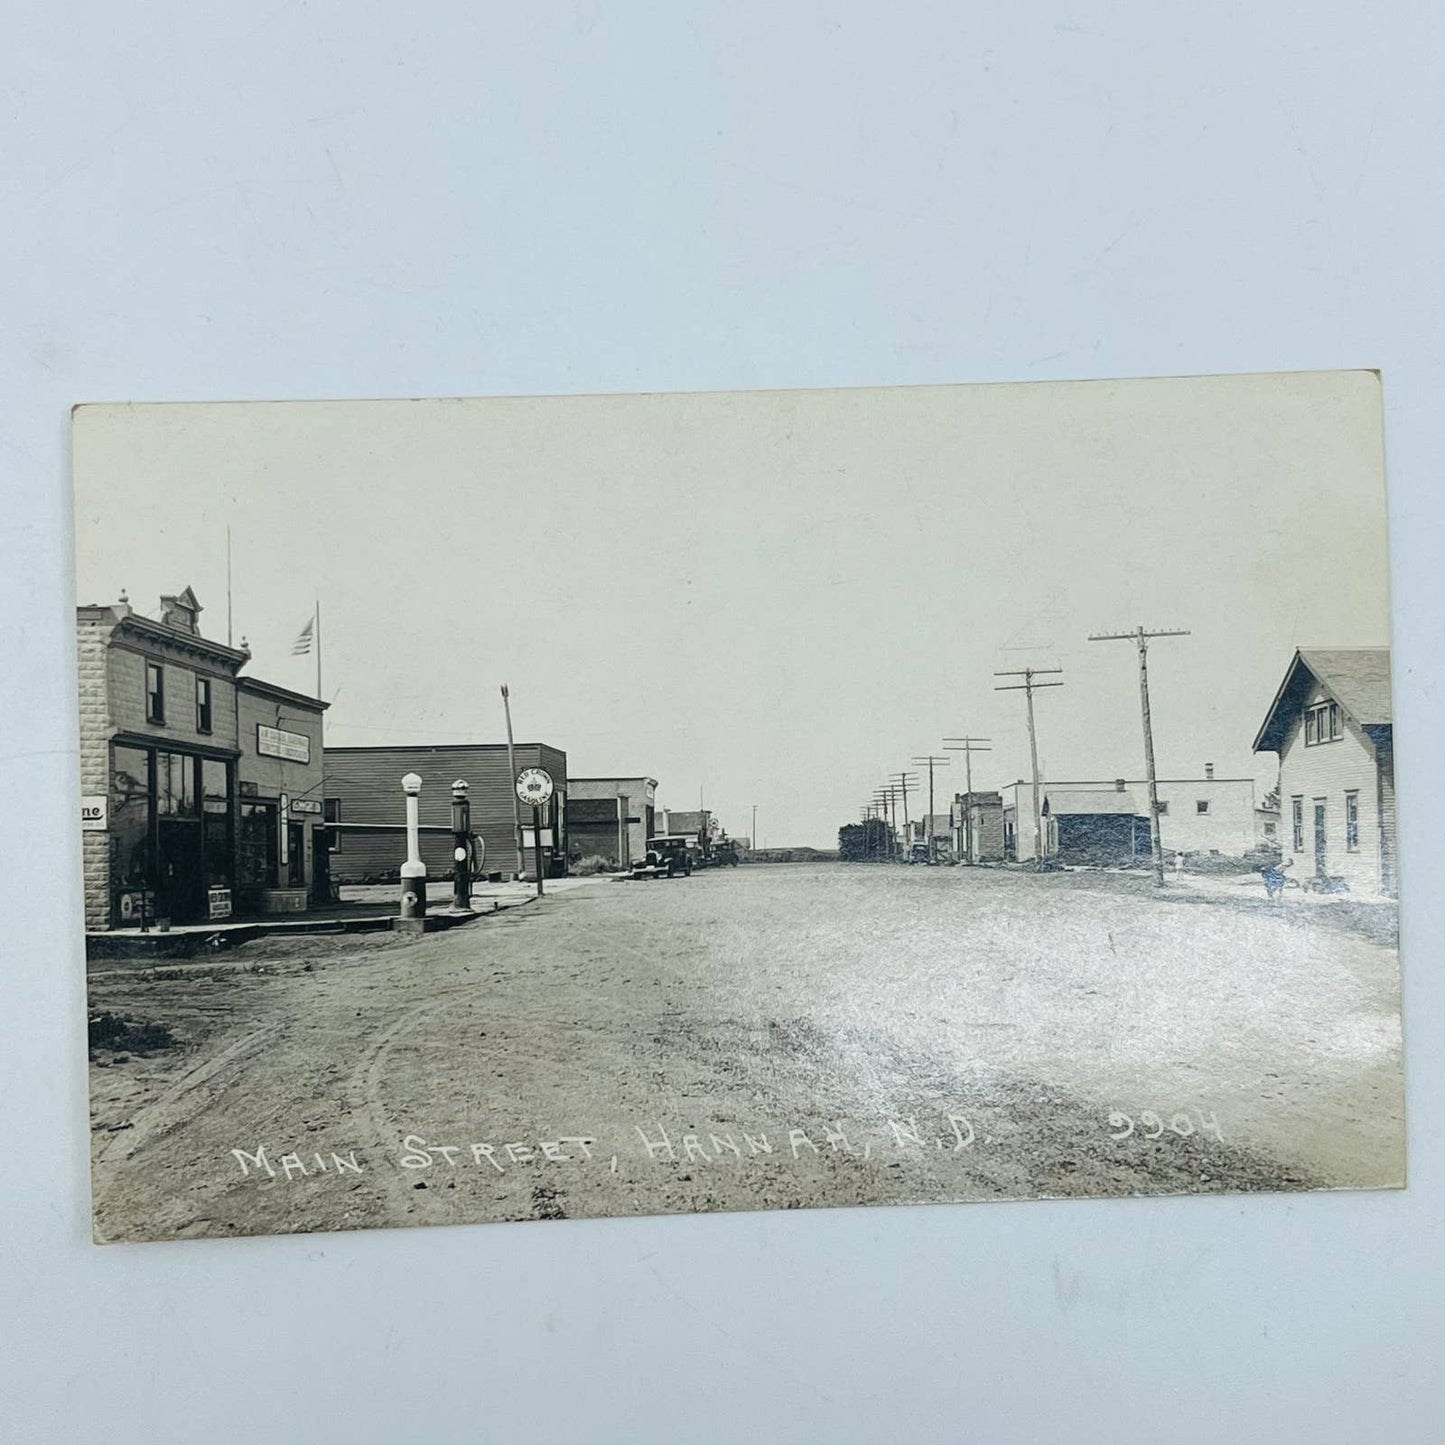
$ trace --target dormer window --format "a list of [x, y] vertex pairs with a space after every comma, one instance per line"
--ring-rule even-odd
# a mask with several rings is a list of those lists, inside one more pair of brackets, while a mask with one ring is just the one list
[[1343, 735], [1343, 722], [1339, 706], [1335, 701], [1320, 703], [1307, 708], [1304, 718], [1305, 745], [1310, 746], [1340, 739]]

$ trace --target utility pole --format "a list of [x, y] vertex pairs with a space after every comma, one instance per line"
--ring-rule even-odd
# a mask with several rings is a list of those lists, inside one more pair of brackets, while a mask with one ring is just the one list
[[902, 797], [904, 832], [904, 861], [911, 859], [911, 843], [908, 807], [908, 793], [910, 783], [916, 783], [919, 775], [905, 771], [890, 775], [890, 780], [895, 780]]
[[891, 862], [896, 850], [894, 832], [895, 826], [894, 791], [891, 785], [876, 792], [881, 815], [887, 830], [887, 855]]
[[752, 819], [749, 843], [751, 849], [756, 849], [757, 845], [757, 806], [755, 803], [751, 808]]
[[1138, 650], [1142, 717], [1149, 801], [1151, 846], [1156, 886], [1164, 887], [1164, 870], [1157, 789], [1157, 779], [1152, 734], [1147, 665], [1148, 641], [1153, 638], [1191, 635], [1188, 630], [1149, 630], [1140, 625], [1130, 632], [1118, 634], [1092, 634], [1089, 641], [1126, 640], [1135, 642]]
[[991, 739], [967, 737], [944, 738], [945, 751], [962, 751], [965, 757], [966, 783], [964, 813], [966, 862], [970, 865], [975, 863], [971, 804], [972, 791], [971, 758], [973, 753], [991, 751]]
[[1039, 771], [1033, 698], [1036, 689], [1063, 686], [1062, 682], [1036, 682], [1035, 677], [1062, 673], [1062, 669], [1027, 669], [995, 672], [994, 676], [1020, 676], [1025, 679], [1022, 683], [996, 686], [995, 690], [1024, 690], [1026, 694], [1028, 728], [1032, 777], [1032, 800], [1034, 825], [1035, 859], [1041, 863], [1044, 856]]
[[523, 854], [523, 839], [520, 809], [520, 801], [515, 788], [517, 773], [509, 699], [509, 687], [502, 683], [500, 691], [505, 707], [509, 769], [512, 781], [512, 802], [514, 817], [514, 837], [516, 870], [515, 877], [519, 880], [523, 878], [525, 873], [525, 862]]
[[916, 757], [911, 760], [916, 763], [926, 763], [928, 768], [928, 810], [926, 826], [926, 832], [928, 851], [928, 861], [931, 866], [935, 862], [933, 843], [934, 834], [933, 823], [935, 803], [934, 798], [934, 771], [936, 766], [943, 767], [950, 765], [948, 759], [930, 754], [924, 757]]

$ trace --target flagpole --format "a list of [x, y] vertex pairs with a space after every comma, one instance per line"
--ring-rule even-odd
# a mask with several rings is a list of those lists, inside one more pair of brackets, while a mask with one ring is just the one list
[[316, 695], [318, 700], [322, 700], [322, 670], [321, 647], [321, 628], [319, 598], [315, 605], [315, 634], [316, 656]]
[[232, 647], [232, 561], [231, 526], [228, 522], [226, 529], [226, 589], [227, 611], [227, 645]]

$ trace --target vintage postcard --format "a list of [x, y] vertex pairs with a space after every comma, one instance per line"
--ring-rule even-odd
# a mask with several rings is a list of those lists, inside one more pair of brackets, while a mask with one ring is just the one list
[[78, 697], [95, 1236], [104, 1242], [477, 1222], [909, 1202], [1399, 1187], [1405, 1175], [1385, 494], [1379, 376], [1350, 372], [827, 391], [306, 403], [84, 405], [74, 412]]

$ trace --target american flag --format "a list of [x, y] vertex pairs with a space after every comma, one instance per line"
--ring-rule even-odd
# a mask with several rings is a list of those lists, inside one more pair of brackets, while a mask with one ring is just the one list
[[293, 643], [291, 655], [300, 656], [309, 654], [312, 649], [314, 637], [315, 619], [314, 614], [307, 622]]

